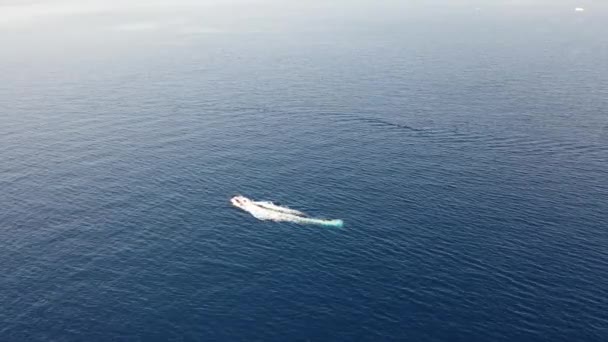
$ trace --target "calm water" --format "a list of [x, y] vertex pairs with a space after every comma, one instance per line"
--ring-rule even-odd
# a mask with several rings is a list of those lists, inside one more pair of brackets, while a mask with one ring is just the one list
[[[448, 29], [431, 25], [399, 24], [333, 31], [213, 33], [182, 41], [166, 41], [161, 37], [133, 42], [117, 40], [111, 52], [92, 43], [72, 52], [50, 41], [42, 54], [24, 47], [0, 56], [0, 268], [0, 341], [287, 341], [292, 340], [533, 341], [602, 341], [608, 337], [608, 40], [597, 33], [603, 21], [590, 15], [582, 19], [568, 14], [558, 20], [462, 19]], [[317, 216], [343, 218], [347, 225], [341, 229], [262, 222], [229, 206], [228, 199], [237, 192], [258, 199], [278, 201]]]

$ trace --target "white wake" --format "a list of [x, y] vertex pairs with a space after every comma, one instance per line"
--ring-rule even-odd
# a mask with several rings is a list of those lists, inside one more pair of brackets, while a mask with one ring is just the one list
[[286, 207], [280, 206], [268, 201], [254, 201], [242, 196], [236, 196], [231, 199], [231, 203], [235, 206], [249, 213], [256, 218], [260, 220], [267, 220], [279, 222], [291, 222], [301, 224], [309, 224], [325, 226], [339, 227], [343, 227], [343, 221], [339, 219], [324, 219], [310, 218], [300, 211]]

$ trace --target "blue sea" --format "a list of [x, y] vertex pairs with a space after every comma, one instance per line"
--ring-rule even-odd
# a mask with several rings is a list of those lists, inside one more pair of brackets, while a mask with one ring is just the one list
[[[168, 33], [114, 32], [105, 40], [84, 40], [82, 32], [63, 32], [59, 39], [53, 33], [9, 31], [0, 61], [0, 341], [607, 341], [608, 333], [608, 39], [601, 32], [606, 16], [590, 12], [576, 14], [569, 9], [563, 13], [451, 13], [433, 17], [313, 25], [299, 30], [206, 31], [175, 38]], [[261, 221], [229, 205], [235, 194], [281, 203], [315, 216], [344, 219], [343, 229]]]

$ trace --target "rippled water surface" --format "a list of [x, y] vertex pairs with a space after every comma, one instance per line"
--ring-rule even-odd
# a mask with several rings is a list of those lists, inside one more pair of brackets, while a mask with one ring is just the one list
[[[215, 341], [363, 340], [462, 341], [602, 341], [608, 336], [608, 44], [583, 22], [566, 18], [558, 24], [474, 22], [441, 32], [395, 28], [328, 33], [217, 33], [174, 44], [145, 41], [114, 51], [49, 52], [45, 55], [12, 53], [1, 57], [0, 116], [0, 335], [1, 341], [158, 341], [162, 340]], [[237, 192], [258, 199], [278, 201], [316, 216], [344, 218], [344, 229], [261, 222], [229, 206], [228, 199]]]

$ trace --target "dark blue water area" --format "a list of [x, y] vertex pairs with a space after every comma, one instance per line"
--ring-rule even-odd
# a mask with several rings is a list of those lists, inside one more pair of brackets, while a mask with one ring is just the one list
[[[221, 34], [169, 48], [147, 42], [114, 56], [84, 52], [63, 58], [4, 59], [0, 122], [0, 341], [284, 341], [288, 340], [535, 341], [602, 341], [608, 336], [608, 99], [607, 40], [579, 31], [574, 23], [556, 36], [553, 31], [534, 30], [523, 40], [518, 29], [489, 32], [461, 28], [451, 36], [375, 32], [355, 35]], [[229, 205], [229, 198], [236, 194], [280, 202], [315, 216], [344, 219], [344, 229], [259, 221]], [[476, 31], [474, 39], [462, 33]]]

